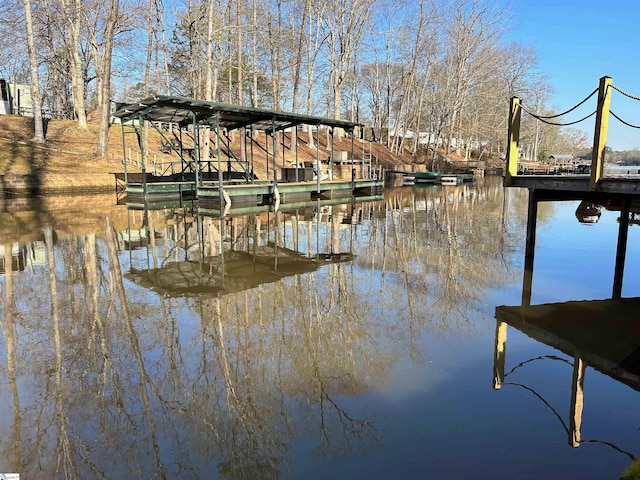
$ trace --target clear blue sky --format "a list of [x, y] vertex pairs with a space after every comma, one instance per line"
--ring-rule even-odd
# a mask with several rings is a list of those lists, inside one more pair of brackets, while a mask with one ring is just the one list
[[[640, 97], [640, 0], [512, 0], [513, 19], [506, 39], [534, 47], [537, 52], [540, 72], [545, 75], [554, 91], [551, 107], [558, 113], [568, 109], [580, 101], [596, 88], [602, 76], [612, 76], [614, 85], [633, 96]], [[614, 118], [610, 117], [607, 145], [616, 150], [640, 148], [640, 129], [627, 127]], [[611, 109], [617, 116], [634, 125], [640, 125], [640, 101], [634, 101], [613, 90]], [[596, 109], [595, 95], [587, 104], [566, 117], [565, 121], [577, 120]], [[591, 143], [595, 116], [574, 126], [588, 133]], [[521, 99], [526, 106], [526, 98]]]

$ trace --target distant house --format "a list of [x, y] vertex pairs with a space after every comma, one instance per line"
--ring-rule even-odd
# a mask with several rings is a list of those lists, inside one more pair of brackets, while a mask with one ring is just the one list
[[0, 93], [2, 101], [0, 103], [0, 115], [16, 115], [33, 116], [33, 109], [30, 86], [12, 83], [4, 79], [0, 79]]
[[573, 167], [576, 161], [573, 155], [569, 154], [551, 154], [548, 159], [548, 164], [559, 167], [566, 167], [568, 168]]
[[551, 154], [548, 161], [550, 167], [554, 168], [556, 172], [576, 172], [577, 165], [581, 163], [581, 159], [570, 154]]
[[549, 162], [558, 162], [558, 161], [562, 162], [573, 161], [574, 157], [573, 155], [569, 154], [553, 154], [549, 156]]

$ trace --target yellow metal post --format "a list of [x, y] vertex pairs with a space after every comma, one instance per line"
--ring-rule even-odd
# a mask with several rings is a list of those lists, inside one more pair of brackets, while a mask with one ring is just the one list
[[597, 190], [599, 182], [603, 175], [604, 158], [607, 135], [610, 106], [612, 78], [605, 76], [600, 79], [599, 88], [596, 118], [592, 156], [590, 183], [590, 190]]
[[511, 178], [517, 175], [517, 169], [519, 153], [518, 145], [519, 139], [520, 129], [521, 109], [519, 97], [511, 97], [510, 107], [508, 129], [508, 138], [506, 156], [506, 169], [504, 182], [504, 186], [509, 186], [511, 183]]

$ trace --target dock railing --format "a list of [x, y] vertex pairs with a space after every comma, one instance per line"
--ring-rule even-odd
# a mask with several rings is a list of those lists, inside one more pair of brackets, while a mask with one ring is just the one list
[[[640, 100], [640, 98], [628, 94], [614, 85], [611, 77], [604, 76], [600, 79], [599, 87], [592, 92], [583, 100], [568, 110], [558, 114], [543, 116], [529, 111], [521, 103], [519, 97], [511, 97], [508, 124], [506, 162], [504, 185], [511, 186], [513, 177], [518, 176], [518, 169], [521, 115], [523, 110], [535, 119], [544, 123], [561, 127], [579, 123], [596, 114], [592, 151], [589, 190], [596, 191], [604, 173], [604, 161], [609, 119], [610, 114], [626, 125], [635, 128], [640, 128], [640, 126], [633, 125], [616, 116], [610, 109], [612, 90], [616, 90], [622, 94], [635, 100]], [[571, 112], [586, 102], [597, 93], [597, 109], [577, 121], [563, 123], [555, 120]]]

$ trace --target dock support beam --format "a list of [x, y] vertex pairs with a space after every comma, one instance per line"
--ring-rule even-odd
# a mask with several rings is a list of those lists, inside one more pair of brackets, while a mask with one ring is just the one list
[[[352, 170], [352, 174], [353, 172], [352, 178], [354, 181], [355, 177], [355, 170], [353, 167], [355, 161], [354, 138], [355, 134], [355, 130], [353, 128], [351, 131], [351, 150]], [[364, 157], [362, 160], [364, 161]]]
[[622, 296], [622, 292], [623, 278], [626, 254], [630, 209], [630, 198], [624, 198], [620, 214], [618, 240], [617, 245], [615, 269], [612, 296], [613, 299], [620, 299]]
[[193, 119], [192, 126], [193, 130], [194, 146], [195, 175], [195, 186], [196, 190], [200, 185], [200, 181], [199, 177], [200, 171], [200, 131], [198, 127], [197, 117], [194, 111], [193, 113]]
[[295, 128], [295, 132], [293, 132], [295, 135], [295, 181], [299, 183], [299, 161], [298, 140], [298, 125], [296, 125]]
[[510, 186], [512, 177], [517, 175], [519, 151], [518, 145], [520, 132], [521, 110], [520, 101], [518, 97], [511, 97], [508, 129], [508, 135], [506, 157], [506, 168], [504, 182], [504, 186]]
[[221, 151], [220, 144], [221, 140], [220, 133], [220, 120], [217, 116], [214, 123], [214, 127], [216, 135], [216, 152], [218, 172], [218, 184], [220, 204], [223, 202], [224, 195], [223, 182], [223, 174], [221, 166]]
[[521, 305], [526, 306], [531, 306], [532, 283], [535, 251], [536, 230], [537, 218], [538, 197], [535, 189], [530, 189], [529, 192], [526, 239], [523, 286], [522, 299]]
[[143, 133], [144, 119], [142, 115], [139, 115], [137, 121], [138, 119], [138, 124], [136, 128], [136, 131], [140, 154], [141, 160], [141, 168], [142, 178], [143, 194], [146, 199], [147, 191], [147, 185], [146, 168], [145, 155], [146, 153], [144, 148]]
[[124, 167], [124, 172], [125, 190], [126, 192], [126, 187], [128, 184], [127, 158], [125, 135], [124, 122], [119, 122], [121, 123], [122, 145], [123, 154], [123, 158], [122, 162]]
[[[274, 189], [277, 189], [277, 147], [276, 128], [275, 119], [272, 119], [272, 138], [273, 142], [272, 146], [273, 168], [273, 183]], [[283, 152], [283, 159], [284, 157], [284, 150]]]
[[599, 87], [597, 108], [592, 157], [590, 183], [590, 190], [594, 191], [598, 189], [598, 183], [603, 175], [605, 148], [607, 139], [608, 123], [610, 108], [612, 78], [605, 76], [600, 79]]
[[[251, 166], [250, 179], [251, 177], [250, 183], [254, 183], [255, 181], [255, 176], [254, 171], [255, 173], [254, 162], [254, 134], [253, 125], [251, 125], [250, 128], [251, 141], [250, 142], [250, 150]], [[267, 156], [267, 160], [268, 162], [268, 158]]]
[[320, 192], [320, 180], [321, 170], [320, 165], [319, 144], [320, 132], [319, 125], [318, 125], [316, 130], [317, 134], [316, 143], [316, 188], [317, 186], [316, 193], [319, 194]]

